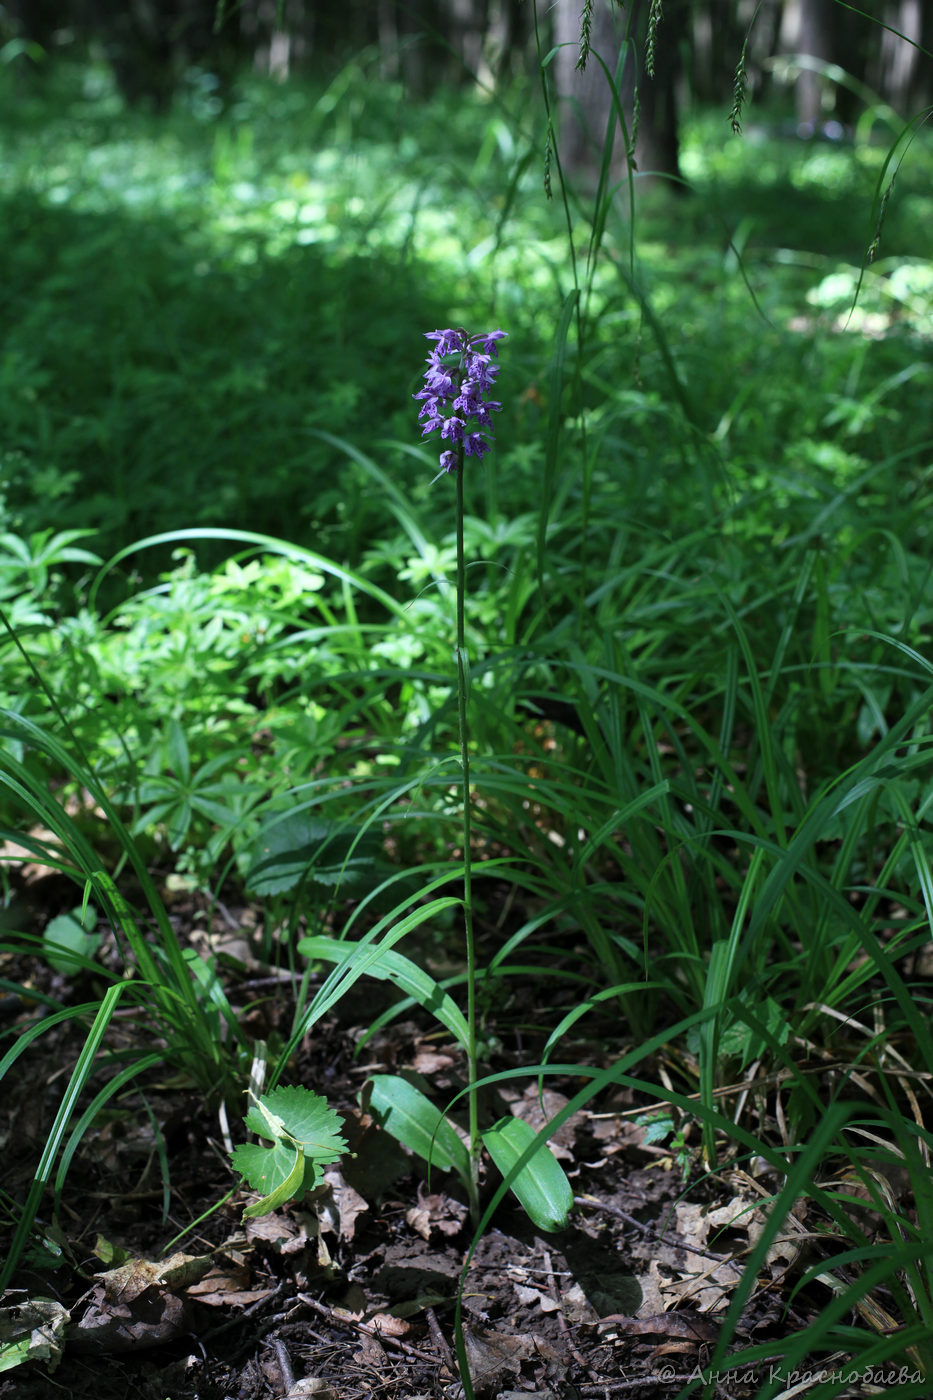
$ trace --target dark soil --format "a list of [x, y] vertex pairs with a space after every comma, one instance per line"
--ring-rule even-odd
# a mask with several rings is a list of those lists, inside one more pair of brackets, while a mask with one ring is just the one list
[[[639, 1105], [619, 1090], [570, 1118], [553, 1139], [578, 1201], [570, 1227], [551, 1237], [538, 1236], [518, 1207], [503, 1203], [463, 1269], [474, 1238], [460, 1189], [449, 1177], [426, 1175], [360, 1108], [360, 1091], [371, 1072], [405, 1069], [424, 1075], [446, 1104], [460, 1084], [460, 1056], [428, 1020], [392, 1022], [355, 1053], [375, 1003], [368, 991], [307, 1041], [288, 1082], [316, 1089], [343, 1115], [352, 1155], [306, 1200], [244, 1223], [248, 1191], [236, 1187], [220, 1122], [185, 1085], [155, 1071], [107, 1104], [84, 1135], [69, 1168], [57, 1219], [47, 1192], [36, 1238], [3, 1301], [8, 1322], [42, 1298], [60, 1303], [64, 1345], [0, 1375], [0, 1400], [44, 1400], [59, 1395], [91, 1400], [251, 1400], [462, 1397], [457, 1338], [481, 1397], [675, 1397], [710, 1359], [747, 1250], [750, 1203], [773, 1193], [775, 1181], [731, 1170], [701, 1175], [686, 1146], [677, 1162], [634, 1121]], [[22, 1202], [84, 1036], [66, 1021], [41, 1035], [3, 1082], [0, 1122], [5, 1199]], [[769, 1342], [776, 1362], [782, 1344], [826, 1299], [817, 1282], [791, 1295], [805, 1262], [792, 1242], [760, 1276], [729, 1349]], [[496, 1047], [496, 1070], [534, 1062], [541, 1047], [533, 1043], [534, 987], [518, 988]], [[487, 1109], [542, 1120], [537, 1082], [514, 1080]], [[758, 1373], [720, 1370], [719, 1400], [753, 1396], [768, 1371], [764, 1362]], [[14, 1034], [30, 1024], [42, 1008], [6, 1001], [4, 1030]], [[542, 1105], [550, 1118], [580, 1086], [552, 1078]], [[290, 1011], [276, 992], [262, 1013], [265, 1035]], [[37, 968], [5, 965], [2, 974], [20, 982]], [[593, 1064], [601, 1055], [593, 1043], [578, 1048], [578, 1058]], [[117, 1020], [110, 1050], [122, 1047]], [[107, 1081], [104, 1061], [94, 1089]], [[258, 1000], [252, 983], [243, 1004]], [[175, 1263], [180, 1251], [198, 1263]]]

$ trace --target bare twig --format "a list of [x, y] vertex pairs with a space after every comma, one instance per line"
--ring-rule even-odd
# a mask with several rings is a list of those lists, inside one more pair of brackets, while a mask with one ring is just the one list
[[285, 1393], [290, 1392], [294, 1388], [295, 1378], [288, 1352], [283, 1342], [279, 1338], [275, 1338], [273, 1343]]
[[330, 1321], [332, 1325], [345, 1327], [361, 1334], [376, 1338], [383, 1345], [398, 1349], [411, 1356], [432, 1365], [437, 1365], [439, 1359], [436, 1355], [423, 1351], [400, 1339], [381, 1332], [371, 1325], [336, 1312], [331, 1308], [305, 1293], [298, 1293], [296, 1299]]
[[452, 1355], [432, 1307], [425, 1307], [425, 1314], [431, 1338], [449, 1373], [452, 1377], [457, 1375], [457, 1369]]
[[546, 1247], [542, 1247], [543, 1260], [545, 1267], [550, 1297], [557, 1306], [557, 1320], [558, 1326], [568, 1350], [576, 1363], [586, 1373], [592, 1376], [594, 1372], [589, 1368], [584, 1358], [576, 1348], [573, 1341], [567, 1321], [562, 1308], [560, 1295], [550, 1253]]

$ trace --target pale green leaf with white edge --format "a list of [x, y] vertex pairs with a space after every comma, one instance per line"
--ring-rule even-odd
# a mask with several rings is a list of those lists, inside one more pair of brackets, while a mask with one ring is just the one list
[[251, 1093], [250, 1097], [254, 1100], [255, 1110], [251, 1110], [252, 1115], [258, 1114], [262, 1121], [262, 1126], [251, 1129], [273, 1141], [280, 1139], [291, 1138], [285, 1127], [283, 1120], [277, 1115], [273, 1114], [262, 1100]]
[[[378, 946], [370, 950], [365, 973], [380, 980], [389, 980], [431, 1013], [457, 1040], [461, 1047], [466, 1048], [469, 1037], [466, 1022], [458, 1006], [430, 975], [401, 953]], [[340, 965], [368, 946], [321, 936], [303, 938], [297, 945], [299, 953], [311, 960], [327, 961]]]
[[533, 1156], [512, 1176], [524, 1153], [536, 1143], [537, 1133], [525, 1120], [513, 1117], [500, 1120], [494, 1127], [482, 1134], [484, 1146], [532, 1222], [538, 1228], [548, 1232], [560, 1230], [566, 1226], [573, 1206], [573, 1192], [567, 1177], [545, 1141], [539, 1142]]
[[384, 1128], [398, 1141], [441, 1171], [453, 1170], [464, 1182], [468, 1181], [470, 1169], [467, 1149], [453, 1126], [433, 1103], [419, 1090], [401, 1077], [390, 1075], [375, 1075], [370, 1078], [369, 1108]]
[[[309, 1182], [307, 1178], [307, 1166], [303, 1151], [300, 1147], [294, 1151], [293, 1166], [288, 1176], [266, 1196], [246, 1208], [243, 1213], [243, 1220], [258, 1217], [270, 1213], [293, 1199], [299, 1199], [314, 1182], [316, 1171]], [[271, 1156], [277, 1149], [259, 1149], [266, 1157]]]

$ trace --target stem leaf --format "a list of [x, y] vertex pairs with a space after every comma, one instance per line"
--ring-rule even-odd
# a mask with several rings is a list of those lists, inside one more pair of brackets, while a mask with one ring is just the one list
[[502, 1119], [482, 1135], [484, 1145], [512, 1191], [535, 1226], [546, 1232], [558, 1231], [566, 1226], [573, 1206], [573, 1192], [565, 1173], [548, 1146], [531, 1125], [523, 1119], [513, 1117]]
[[441, 1171], [453, 1170], [467, 1184], [470, 1179], [470, 1161], [468, 1152], [453, 1126], [433, 1103], [417, 1088], [401, 1077], [392, 1075], [373, 1075], [369, 1081], [369, 1109], [380, 1123], [395, 1139]]

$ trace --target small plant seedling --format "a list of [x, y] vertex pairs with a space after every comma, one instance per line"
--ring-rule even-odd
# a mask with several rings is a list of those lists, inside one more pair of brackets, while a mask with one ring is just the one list
[[269, 1147], [253, 1144], [241, 1144], [232, 1153], [233, 1166], [253, 1189], [263, 1193], [262, 1198], [245, 1209], [244, 1220], [264, 1215], [292, 1200], [299, 1201], [320, 1182], [324, 1167], [339, 1160], [348, 1148], [341, 1132], [341, 1119], [322, 1097], [301, 1086], [279, 1087], [258, 1099], [252, 1095], [253, 1102], [245, 1117], [246, 1128], [271, 1143]]
[[658, 1143], [669, 1146], [674, 1164], [680, 1169], [683, 1181], [686, 1182], [692, 1165], [692, 1155], [686, 1140], [686, 1123], [676, 1124], [672, 1115], [666, 1111], [659, 1113], [650, 1113], [638, 1116], [634, 1121], [640, 1126], [645, 1127], [644, 1144]]

